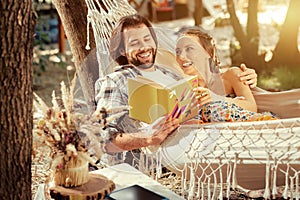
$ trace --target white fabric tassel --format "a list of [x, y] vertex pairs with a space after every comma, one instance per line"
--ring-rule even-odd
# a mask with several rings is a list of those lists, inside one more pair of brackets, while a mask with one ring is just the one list
[[[90, 40], [89, 27], [91, 22], [90, 18], [91, 16], [88, 12], [87, 18], [87, 43], [85, 48], [86, 50], [90, 50]], [[87, 11], [89, 12], [91, 11]]]
[[232, 188], [235, 189], [236, 189], [238, 183], [237, 182], [236, 172], [237, 164], [237, 160], [238, 154], [237, 153], [235, 154], [234, 165], [232, 175]]
[[158, 149], [156, 153], [157, 162], [156, 163], [156, 172], [157, 170], [156, 176], [156, 180], [161, 177], [162, 173], [162, 160], [161, 149]]
[[182, 174], [181, 187], [182, 189], [181, 193], [184, 194], [186, 190], [187, 186], [187, 178], [186, 180], [187, 174], [187, 163], [185, 163], [184, 168]]
[[289, 167], [290, 167], [288, 163], [287, 165], [287, 169], [285, 175], [285, 188], [283, 194], [283, 198], [286, 199], [288, 198], [288, 192], [289, 186], [288, 182], [289, 172]]
[[144, 165], [146, 174], [149, 174], [150, 172], [151, 166], [149, 166], [149, 160], [152, 156], [147, 153], [145, 153], [145, 164]]
[[208, 177], [207, 184], [207, 199], [210, 200], [211, 200], [211, 196], [210, 183], [210, 179], [211, 181], [210, 177]]
[[272, 193], [273, 198], [274, 197], [278, 194], [276, 185], [277, 177], [277, 170], [278, 164], [276, 164], [278, 163], [274, 164], [273, 170], [274, 168], [273, 173], [273, 182]]
[[227, 178], [226, 183], [227, 187], [226, 192], [226, 196], [229, 200], [230, 192], [230, 185], [231, 187], [230, 181], [232, 170], [231, 163], [228, 163], [227, 172]]
[[194, 196], [195, 188], [195, 174], [193, 166], [191, 164], [190, 169], [190, 183], [189, 188], [188, 199], [192, 200]]
[[290, 199], [293, 199], [294, 197], [294, 178], [296, 177], [290, 177]]
[[269, 191], [270, 187], [270, 185], [269, 181], [270, 183], [269, 177], [270, 179], [270, 162], [269, 157], [266, 164], [266, 168], [265, 181], [266, 182], [264, 194], [263, 196], [265, 199], [269, 199], [270, 197], [270, 189]]
[[220, 189], [219, 198], [218, 199], [222, 200], [223, 198], [223, 180], [222, 171], [222, 167], [220, 167]]
[[295, 196], [296, 200], [299, 200], [299, 176], [297, 172], [296, 174], [296, 179], [295, 188], [296, 186], [295, 191]]
[[140, 153], [139, 163], [138, 161], [139, 165], [138, 167], [140, 171], [144, 173], [145, 172], [144, 163], [145, 163], [144, 160], [144, 154], [145, 153], [141, 152]]
[[151, 163], [149, 171], [150, 171], [151, 175], [152, 178], [155, 179], [154, 175], [156, 160], [154, 156], [151, 156]]
[[201, 189], [201, 180], [198, 176], [197, 186], [196, 199], [200, 199]]
[[204, 196], [204, 184], [205, 183], [201, 182], [201, 192], [202, 190], [201, 195], [201, 199], [205, 199]]
[[214, 180], [213, 184], [213, 188], [212, 199], [215, 199], [215, 196], [217, 196], [217, 187], [218, 185], [217, 180], [216, 173], [213, 173]]

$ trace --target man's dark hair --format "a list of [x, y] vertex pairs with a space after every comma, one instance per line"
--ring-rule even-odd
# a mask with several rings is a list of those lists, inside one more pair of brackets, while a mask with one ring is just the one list
[[153, 39], [157, 47], [157, 38], [155, 33], [150, 22], [145, 18], [144, 17], [137, 14], [135, 14], [133, 15], [126, 16], [121, 18], [116, 26], [112, 32], [112, 34], [110, 40], [110, 45], [109, 49], [110, 55], [114, 61], [115, 60], [119, 65], [125, 65], [129, 64], [128, 61], [127, 57], [120, 54], [120, 50], [123, 49], [125, 53], [123, 30], [124, 31], [125, 28], [131, 27], [135, 27], [141, 24], [145, 24], [148, 27]]

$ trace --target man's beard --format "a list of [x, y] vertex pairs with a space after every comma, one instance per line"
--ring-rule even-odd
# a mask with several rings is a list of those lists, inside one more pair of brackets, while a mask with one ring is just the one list
[[[146, 63], [142, 62], [136, 57], [131, 57], [130, 63], [134, 65], [136, 67], [142, 69], [148, 69], [152, 67], [155, 61], [156, 53], [156, 49], [151, 48], [152, 54], [152, 62], [148, 62]], [[138, 53], [144, 53], [145, 51], [141, 52]]]

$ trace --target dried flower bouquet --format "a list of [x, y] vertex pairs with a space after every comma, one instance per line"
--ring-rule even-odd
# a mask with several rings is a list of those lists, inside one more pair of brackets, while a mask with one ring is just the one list
[[[39, 96], [35, 94], [34, 106], [35, 112], [39, 115], [34, 122], [34, 134], [36, 134], [40, 137], [38, 141], [50, 147], [51, 151], [51, 169], [53, 173], [53, 177], [55, 184], [68, 187], [81, 185], [87, 182], [89, 179], [88, 163], [93, 164], [95, 159], [90, 158], [92, 153], [99, 160], [104, 152], [104, 145], [106, 141], [111, 139], [105, 129], [108, 123], [112, 121], [116, 117], [125, 113], [121, 111], [127, 108], [119, 108], [112, 110], [107, 110], [104, 108], [97, 110], [90, 116], [85, 115], [81, 113], [74, 112], [73, 107], [73, 100], [74, 80], [69, 89], [66, 86], [63, 81], [61, 84], [61, 98], [57, 98], [54, 90], [52, 94], [52, 107], [48, 107], [44, 101]], [[118, 113], [109, 117], [107, 115], [112, 112], [118, 112]]]

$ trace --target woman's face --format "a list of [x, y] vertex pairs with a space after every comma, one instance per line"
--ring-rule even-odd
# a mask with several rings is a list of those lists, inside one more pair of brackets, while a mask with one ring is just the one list
[[187, 35], [185, 35], [180, 37], [177, 41], [176, 48], [176, 60], [181, 68], [184, 72], [185, 74], [190, 75], [197, 75], [201, 79], [208, 80], [210, 74], [208, 60], [210, 57], [208, 53], [206, 51], [201, 45], [198, 38], [195, 36]]

